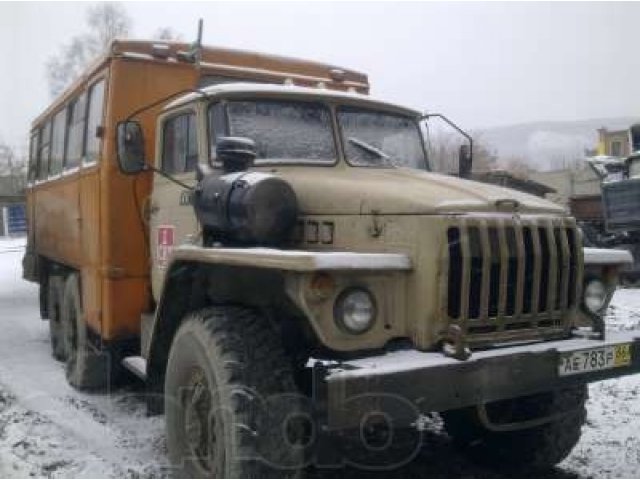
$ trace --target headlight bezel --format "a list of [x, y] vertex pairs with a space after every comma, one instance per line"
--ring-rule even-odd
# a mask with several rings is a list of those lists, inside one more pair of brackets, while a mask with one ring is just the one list
[[[591, 314], [600, 315], [606, 308], [608, 304], [608, 298], [610, 297], [610, 293], [606, 283], [604, 280], [598, 277], [591, 277], [586, 279], [585, 280], [582, 295], [582, 305], [585, 310]], [[587, 296], [590, 290], [596, 287], [601, 293], [601, 298], [597, 306], [588, 304]]]
[[[376, 322], [378, 314], [378, 307], [375, 296], [368, 288], [361, 286], [351, 286], [342, 290], [335, 300], [333, 310], [334, 321], [338, 328], [344, 332], [353, 335], [361, 335], [366, 333], [372, 329]], [[355, 328], [346, 321], [345, 321], [347, 303], [350, 297], [363, 293], [369, 301], [371, 312], [370, 317], [366, 325], [360, 328]]]

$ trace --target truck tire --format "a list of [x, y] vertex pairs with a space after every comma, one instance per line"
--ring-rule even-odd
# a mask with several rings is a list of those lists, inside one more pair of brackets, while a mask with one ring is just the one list
[[585, 404], [588, 396], [586, 384], [524, 397], [496, 402], [487, 405], [488, 416], [495, 422], [497, 417], [501, 423], [522, 421], [537, 417], [547, 416], [556, 413], [565, 413], [556, 419], [541, 425], [514, 431], [498, 432], [487, 429], [480, 421], [475, 407], [443, 412], [445, 428], [457, 446], [467, 453], [476, 461], [491, 467], [509, 470], [520, 470], [529, 469], [546, 470], [561, 462], [571, 451], [580, 438], [582, 426], [586, 419]]
[[64, 287], [61, 319], [63, 327], [66, 356], [66, 378], [71, 385], [80, 390], [98, 390], [107, 388], [112, 382], [112, 366], [113, 360], [109, 352], [98, 348], [90, 341], [90, 334], [82, 308], [80, 281], [77, 272], [67, 276]]
[[64, 287], [64, 278], [60, 276], [51, 276], [48, 281], [47, 308], [49, 315], [49, 331], [52, 354], [55, 359], [60, 361], [64, 361], [66, 356], [65, 350], [64, 335], [61, 318]]
[[195, 478], [209, 477], [244, 478], [295, 476], [303, 466], [305, 445], [303, 439], [305, 434], [302, 419], [312, 419], [303, 412], [302, 402], [294, 382], [292, 365], [285, 355], [279, 338], [262, 317], [245, 307], [210, 307], [187, 315], [174, 337], [169, 356], [165, 379], [165, 415], [169, 456], [180, 477]]

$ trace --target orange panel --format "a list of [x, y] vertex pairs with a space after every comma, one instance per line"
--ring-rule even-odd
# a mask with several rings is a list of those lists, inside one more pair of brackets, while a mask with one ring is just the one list
[[[102, 201], [100, 210], [101, 214], [102, 269], [103, 274], [102, 293], [104, 297], [102, 321], [102, 334], [105, 339], [120, 338], [139, 333], [141, 312], [150, 309], [148, 226], [142, 217], [143, 206], [151, 194], [151, 173], [134, 176], [123, 175], [118, 168], [115, 149], [115, 133], [118, 122], [124, 120], [137, 109], [181, 90], [194, 87], [197, 82], [197, 73], [191, 65], [171, 64], [115, 59], [111, 65], [108, 108], [107, 115], [108, 120], [103, 153], [103, 168], [101, 185]], [[144, 127], [146, 157], [152, 162], [154, 158], [156, 117], [162, 105], [139, 114], [136, 118]]]
[[35, 195], [35, 234], [36, 246], [38, 253], [47, 257], [68, 265], [76, 267], [81, 265], [83, 261], [81, 252], [80, 221], [77, 174], [73, 174], [38, 186]]

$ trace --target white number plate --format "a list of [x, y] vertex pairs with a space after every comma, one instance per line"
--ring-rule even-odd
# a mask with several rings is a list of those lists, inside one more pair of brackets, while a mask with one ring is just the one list
[[567, 376], [582, 373], [602, 370], [630, 365], [631, 361], [631, 344], [621, 344], [619, 345], [607, 346], [577, 351], [561, 355], [558, 367], [558, 372], [560, 376]]

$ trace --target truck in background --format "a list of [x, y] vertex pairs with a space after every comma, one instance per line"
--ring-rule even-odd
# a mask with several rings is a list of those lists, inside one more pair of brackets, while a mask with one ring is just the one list
[[570, 201], [570, 208], [584, 232], [585, 244], [592, 247], [625, 249], [631, 253], [635, 262], [623, 270], [623, 279], [634, 282], [640, 279], [640, 211], [640, 124], [635, 124], [628, 129], [630, 152], [628, 157], [616, 157], [598, 156], [587, 159], [589, 165], [601, 181], [601, 194], [571, 196]]

